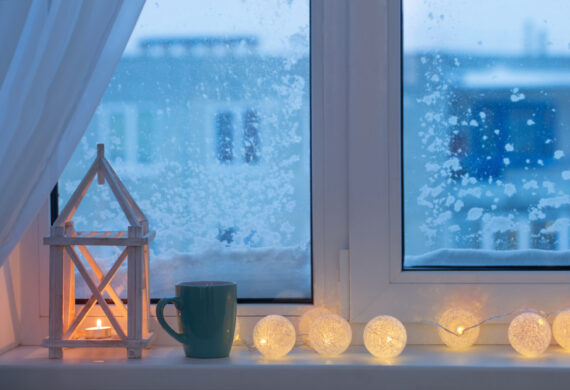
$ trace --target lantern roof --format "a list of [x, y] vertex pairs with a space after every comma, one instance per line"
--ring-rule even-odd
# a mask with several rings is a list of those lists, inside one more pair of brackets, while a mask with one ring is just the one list
[[144, 233], [148, 233], [148, 220], [128, 191], [113, 169], [111, 165], [105, 157], [103, 144], [97, 144], [97, 156], [95, 160], [66, 205], [53, 224], [54, 227], [62, 227], [72, 219], [81, 202], [93, 180], [97, 175], [97, 180], [100, 185], [107, 183], [120, 206], [131, 227], [142, 227]]

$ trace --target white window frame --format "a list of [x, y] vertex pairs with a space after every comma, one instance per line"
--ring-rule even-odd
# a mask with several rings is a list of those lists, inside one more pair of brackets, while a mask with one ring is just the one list
[[[349, 2], [349, 62], [349, 202], [350, 288], [350, 319], [354, 322], [365, 322], [379, 314], [395, 315], [410, 327], [421, 328], [420, 320], [435, 320], [442, 311], [451, 306], [458, 306], [470, 309], [483, 318], [493, 315], [531, 307], [548, 312], [567, 307], [569, 271], [403, 271], [401, 253], [401, 217], [400, 102], [400, 16], [401, 0], [371, 0]], [[505, 319], [499, 333], [489, 335], [483, 342], [506, 343]], [[427, 336], [411, 339], [416, 343], [437, 342]]]
[[[311, 74], [312, 190], [313, 304], [238, 304], [238, 313], [242, 335], [248, 333], [261, 316], [272, 314], [282, 314], [296, 322], [299, 316], [314, 306], [323, 306], [341, 314], [347, 310], [348, 295], [348, 262], [346, 252], [348, 241], [348, 162], [346, 142], [347, 125], [348, 77], [346, 52], [347, 48], [347, 22], [348, 0], [329, 2], [325, 0], [311, 0]], [[49, 248], [42, 244], [42, 238], [49, 234], [49, 201], [47, 201], [24, 237], [23, 242], [33, 242], [30, 252], [38, 255], [22, 257], [22, 285], [26, 286], [27, 305], [22, 308], [27, 329], [21, 334], [21, 344], [26, 345], [38, 345], [48, 333]], [[155, 344], [176, 344], [154, 321], [153, 327], [159, 332]], [[105, 315], [96, 307], [89, 314], [86, 325]], [[167, 307], [165, 314], [173, 320], [177, 315], [173, 307]], [[152, 310], [154, 318], [154, 304]]]

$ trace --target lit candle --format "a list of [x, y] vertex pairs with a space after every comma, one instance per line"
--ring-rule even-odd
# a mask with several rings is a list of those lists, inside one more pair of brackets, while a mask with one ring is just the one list
[[104, 327], [103, 328], [101, 319], [97, 319], [97, 325], [96, 327], [86, 328], [85, 330], [87, 339], [100, 339], [109, 338], [111, 335], [111, 327], [106, 326]]

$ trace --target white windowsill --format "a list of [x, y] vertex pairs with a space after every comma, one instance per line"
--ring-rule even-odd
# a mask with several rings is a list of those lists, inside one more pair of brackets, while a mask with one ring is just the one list
[[2, 389], [110, 389], [292, 389], [434, 389], [537, 389], [564, 388], [570, 380], [570, 354], [552, 345], [542, 359], [526, 359], [519, 357], [509, 345], [499, 346], [478, 346], [466, 351], [454, 352], [442, 346], [408, 346], [402, 355], [391, 364], [374, 359], [361, 347], [352, 347], [339, 358], [325, 359], [306, 349], [297, 348], [285, 359], [267, 362], [256, 352], [248, 352], [244, 347], [234, 347], [229, 359], [189, 359], [184, 357], [181, 347], [156, 347], [145, 351], [143, 360], [127, 360], [123, 349], [68, 349], [64, 351], [65, 358], [61, 361], [47, 360], [47, 350], [40, 347], [19, 347], [0, 356], [0, 384]]

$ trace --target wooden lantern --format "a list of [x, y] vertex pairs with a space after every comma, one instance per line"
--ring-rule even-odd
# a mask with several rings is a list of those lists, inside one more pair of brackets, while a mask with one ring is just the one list
[[[126, 347], [128, 358], [141, 358], [142, 349], [150, 344], [153, 334], [149, 330], [150, 307], [149, 286], [149, 242], [155, 237], [155, 232], [149, 231], [147, 219], [117, 176], [104, 155], [104, 145], [98, 144], [96, 159], [52, 227], [49, 236], [44, 238], [44, 244], [50, 245], [50, 273], [49, 336], [42, 344], [49, 349], [49, 358], [62, 359], [62, 347]], [[107, 183], [115, 196], [130, 225], [127, 231], [103, 231], [75, 232], [71, 219], [96, 175], [100, 185]], [[110, 322], [115, 334], [110, 338], [98, 340], [81, 338], [80, 326], [97, 302]], [[108, 272], [104, 274], [86, 247], [91, 245], [124, 247], [120, 255]], [[128, 299], [126, 308], [110, 284], [127, 257]], [[75, 316], [75, 267], [93, 294]], [[113, 313], [103, 296], [104, 291], [108, 294], [120, 315], [127, 318], [127, 329], [124, 329]], [[93, 280], [75, 250], [79, 250], [97, 279]]]

